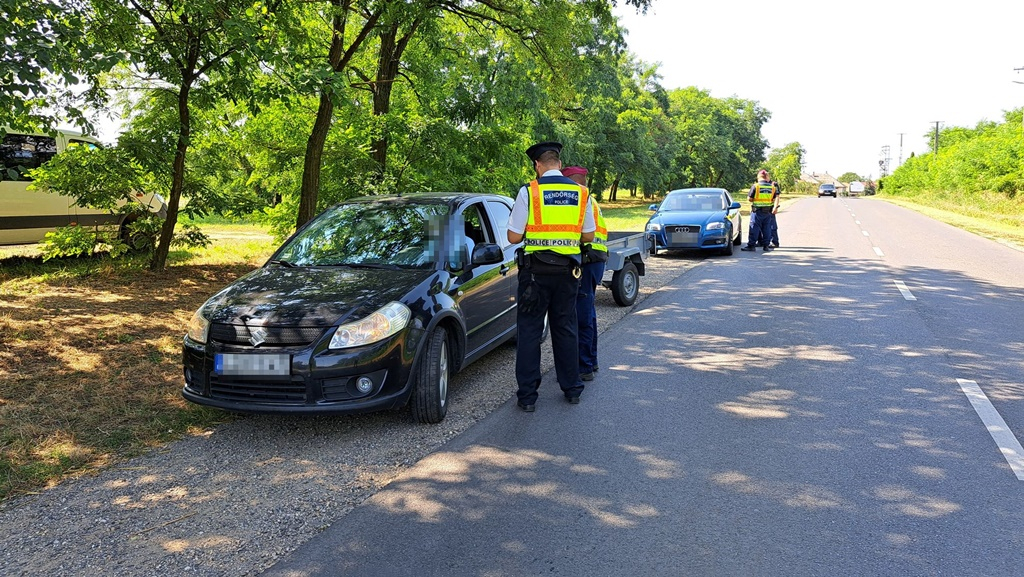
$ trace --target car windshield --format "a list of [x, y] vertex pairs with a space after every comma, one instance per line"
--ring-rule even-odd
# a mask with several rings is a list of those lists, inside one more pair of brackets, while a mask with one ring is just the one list
[[271, 262], [288, 266], [342, 266], [384, 268], [408, 267], [425, 268], [433, 266], [438, 260], [437, 241], [443, 228], [440, 224], [449, 220], [447, 204], [353, 203], [334, 207], [323, 214], [281, 248]]
[[725, 209], [723, 198], [720, 194], [709, 195], [685, 194], [674, 194], [668, 196], [665, 200], [662, 206], [662, 210], [679, 211], [713, 211]]

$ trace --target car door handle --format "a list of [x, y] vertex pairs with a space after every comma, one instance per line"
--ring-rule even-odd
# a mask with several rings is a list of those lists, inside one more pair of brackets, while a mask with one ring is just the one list
[[504, 276], [505, 275], [511, 270], [511, 267], [507, 265], [502, 265], [499, 270], [500, 270], [500, 274]]

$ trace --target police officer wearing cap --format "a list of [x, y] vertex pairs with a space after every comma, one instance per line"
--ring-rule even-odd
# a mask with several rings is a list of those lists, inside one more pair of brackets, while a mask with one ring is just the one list
[[[590, 210], [594, 216], [596, 227], [594, 239], [591, 243], [583, 245], [581, 253], [582, 263], [582, 272], [576, 302], [578, 327], [579, 369], [581, 381], [592, 381], [599, 367], [597, 358], [598, 342], [597, 320], [595, 302], [597, 285], [601, 283], [605, 270], [605, 264], [608, 259], [608, 250], [606, 244], [608, 236], [607, 228], [599, 205], [595, 197], [588, 192]], [[587, 168], [578, 166], [571, 166], [562, 169], [563, 175], [570, 178], [586, 189]]]
[[527, 412], [534, 412], [542, 376], [540, 368], [542, 335], [546, 315], [551, 336], [557, 380], [565, 398], [570, 404], [578, 404], [584, 387], [579, 371], [576, 300], [581, 272], [581, 243], [593, 242], [596, 225], [588, 200], [588, 191], [561, 173], [561, 143], [543, 141], [528, 148], [526, 153], [534, 165], [537, 178], [519, 189], [507, 227], [507, 236], [510, 243], [523, 242], [519, 257], [517, 316], [518, 327], [516, 369], [518, 407]]
[[771, 223], [777, 208], [779, 193], [777, 188], [770, 179], [767, 171], [762, 169], [758, 173], [758, 181], [749, 189], [748, 198], [752, 205], [750, 216], [750, 225], [747, 245], [741, 248], [742, 251], [754, 251], [759, 243], [765, 252], [770, 250], [771, 230]]

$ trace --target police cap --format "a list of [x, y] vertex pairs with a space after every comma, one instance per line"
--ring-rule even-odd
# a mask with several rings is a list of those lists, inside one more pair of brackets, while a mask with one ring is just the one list
[[551, 141], [547, 142], [542, 142], [533, 145], [526, 150], [526, 154], [532, 161], [536, 162], [544, 152], [553, 151], [560, 154], [563, 147], [561, 143]]

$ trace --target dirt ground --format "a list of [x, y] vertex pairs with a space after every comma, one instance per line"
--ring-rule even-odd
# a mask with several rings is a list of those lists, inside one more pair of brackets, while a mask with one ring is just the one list
[[86, 276], [64, 277], [54, 265], [54, 273], [25, 277], [7, 275], [17, 258], [0, 259], [0, 410], [0, 498], [95, 467], [181, 434], [192, 424], [210, 419], [209, 413], [190, 406], [181, 399], [181, 339], [192, 313], [216, 290], [253, 268], [252, 264], [176, 266], [159, 274], [140, 269], [127, 273], [101, 268]]

